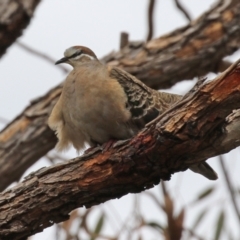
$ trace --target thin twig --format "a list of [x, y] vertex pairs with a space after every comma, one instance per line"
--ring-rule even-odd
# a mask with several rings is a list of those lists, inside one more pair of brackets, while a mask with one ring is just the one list
[[[20, 47], [26, 51], [43, 59], [52, 64], [55, 64], [56, 61], [52, 58], [49, 56], [43, 53], [42, 53], [37, 50], [30, 47], [25, 44], [22, 43], [18, 41], [15, 43]], [[59, 67], [64, 73], [68, 73], [70, 71], [67, 68], [62, 65], [57, 65], [57, 67]]]
[[149, 0], [148, 13], [148, 30], [147, 41], [151, 40], [153, 36], [154, 27], [153, 20], [153, 15], [155, 3], [155, 0]]
[[239, 222], [239, 226], [240, 224], [240, 214], [236, 201], [235, 197], [235, 193], [234, 188], [230, 180], [229, 175], [224, 164], [223, 157], [221, 154], [219, 157], [220, 161], [220, 165], [222, 169], [226, 183], [231, 197], [233, 206]]
[[121, 49], [128, 45], [129, 41], [129, 34], [126, 32], [121, 32], [120, 37], [120, 49]]
[[188, 20], [190, 22], [192, 20], [190, 14], [188, 12], [183, 6], [180, 2], [179, 0], [174, 0], [175, 3], [177, 8], [181, 11]]

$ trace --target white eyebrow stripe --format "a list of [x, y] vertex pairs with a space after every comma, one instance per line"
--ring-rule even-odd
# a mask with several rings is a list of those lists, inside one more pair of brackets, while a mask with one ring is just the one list
[[83, 57], [87, 57], [91, 59], [89, 60], [94, 60], [94, 57], [91, 56], [87, 54], [81, 54], [73, 58], [77, 60]]

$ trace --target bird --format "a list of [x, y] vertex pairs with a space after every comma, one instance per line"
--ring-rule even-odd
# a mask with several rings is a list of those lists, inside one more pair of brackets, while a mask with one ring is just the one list
[[[92, 50], [84, 46], [73, 46], [65, 50], [64, 57], [57, 61], [55, 64], [67, 63], [74, 68], [69, 74], [64, 82], [62, 92], [49, 117], [48, 122], [49, 127], [56, 133], [58, 140], [57, 149], [61, 151], [66, 149], [72, 144], [77, 151], [83, 149], [87, 143], [92, 147], [106, 143], [111, 140], [125, 140], [131, 138], [144, 128], [146, 124], [153, 120], [182, 98], [180, 95], [157, 91], [147, 86], [141, 81], [129, 73], [118, 67], [106, 65], [100, 61]], [[202, 162], [188, 167], [193, 171], [202, 175], [211, 180], [216, 180], [218, 177], [216, 172], [206, 162]]]

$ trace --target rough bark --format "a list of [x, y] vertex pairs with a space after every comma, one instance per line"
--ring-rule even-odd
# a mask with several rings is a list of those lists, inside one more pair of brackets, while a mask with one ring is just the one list
[[[167, 88], [184, 79], [191, 79], [197, 76], [202, 76], [210, 72], [217, 72], [223, 58], [234, 52], [239, 48], [240, 42], [240, 28], [239, 24], [240, 18], [240, 4], [238, 0], [222, 0], [209, 11], [185, 27], [181, 28], [166, 35], [153, 40], [146, 43], [142, 42], [131, 42], [121, 51], [108, 54], [102, 61], [121, 67], [137, 77], [149, 86], [155, 88]], [[1, 41], [4, 45], [0, 46], [0, 56], [21, 32], [25, 26], [20, 20], [16, 23], [21, 24], [15, 28], [14, 22], [16, 17], [21, 14], [16, 14], [19, 10], [25, 10], [29, 15], [29, 20], [33, 11], [40, 0], [31, 0], [19, 2], [14, 0], [6, 0], [6, 4], [3, 4], [2, 12], [8, 12], [0, 18], [0, 36], [10, 36]], [[13, 23], [8, 27], [6, 23]], [[6, 28], [9, 32], [3, 32]], [[16, 28], [19, 32], [13, 32]], [[16, 13], [13, 11], [17, 9]]]
[[[104, 62], [121, 67], [140, 78], [148, 85], [156, 88], [169, 86], [180, 80], [190, 78], [199, 75], [204, 75], [210, 71], [214, 71], [219, 67], [225, 66], [221, 61], [223, 57], [233, 52], [239, 48], [240, 37], [240, 3], [233, 1], [228, 5], [229, 1], [223, 0], [220, 4], [187, 26], [161, 38], [155, 39], [145, 44], [130, 43], [119, 52], [110, 54], [103, 59]], [[56, 144], [56, 139], [46, 124], [48, 114], [56, 101], [60, 93], [60, 86], [44, 96], [36, 100], [28, 107], [0, 133], [0, 165], [5, 167], [0, 168], [0, 175], [5, 179], [0, 182], [0, 191], [4, 189], [11, 183], [18, 180], [25, 170], [42, 156], [43, 156]]]
[[134, 75], [150, 87], [158, 89], [171, 87], [176, 83], [185, 79], [191, 79], [197, 76], [202, 76], [210, 72], [217, 72], [223, 58], [229, 55], [239, 49], [240, 43], [240, 2], [237, 0], [228, 1], [224, 0], [209, 11], [205, 13], [199, 18], [188, 25], [159, 38], [150, 41], [146, 43], [142, 42], [131, 42], [119, 52], [114, 52], [103, 59], [107, 63], [123, 68], [130, 73]]
[[18, 37], [22, 35], [22, 31], [28, 26], [35, 10], [40, 1], [41, 0], [1, 0], [0, 3], [0, 57], [4, 54], [6, 50], [11, 44], [15, 42]]
[[29, 175], [24, 181], [13, 188], [0, 194], [0, 239], [21, 239], [41, 231], [52, 224], [66, 220], [70, 211], [81, 206], [90, 207], [114, 198], [118, 198], [129, 193], [136, 193], [152, 187], [162, 179], [168, 181], [173, 173], [186, 170], [189, 165], [202, 161], [207, 158], [227, 152], [240, 144], [239, 137], [240, 114], [236, 112], [232, 113], [233, 109], [240, 107], [240, 65], [232, 70], [219, 76], [215, 80], [199, 86], [197, 90], [190, 92], [185, 98], [163, 114], [157, 121], [146, 128], [134, 138], [128, 141], [118, 142], [111, 148], [106, 151], [102, 152], [100, 148], [96, 148], [90, 153], [58, 165], [41, 169]]
[[26, 108], [22, 114], [17, 117], [9, 126], [6, 126], [5, 130], [0, 135], [0, 166], [1, 164], [0, 173], [1, 177], [0, 186], [0, 191], [4, 190], [10, 183], [19, 180], [24, 171], [30, 167], [34, 162], [54, 147], [57, 141], [56, 137], [52, 131], [48, 128], [47, 121], [48, 117], [52, 108], [55, 104], [61, 92], [61, 86], [60, 86], [53, 89], [43, 97], [35, 100]]

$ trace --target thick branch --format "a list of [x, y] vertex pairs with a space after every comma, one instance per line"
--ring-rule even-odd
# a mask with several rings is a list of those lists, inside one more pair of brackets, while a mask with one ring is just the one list
[[136, 193], [152, 187], [159, 183], [160, 179], [169, 180], [172, 173], [186, 170], [189, 165], [202, 161], [206, 158], [225, 153], [240, 144], [235, 142], [239, 137], [239, 131], [232, 128], [234, 120], [240, 118], [231, 114], [232, 110], [240, 107], [240, 66], [232, 72], [223, 75], [210, 82], [201, 86], [195, 91], [166, 113], [157, 123], [150, 126], [131, 140], [116, 143], [114, 147], [104, 152], [97, 148], [89, 154], [52, 167], [42, 169], [29, 175], [26, 180], [15, 187], [0, 194], [0, 239], [21, 239], [40, 231], [54, 223], [66, 220], [70, 211], [78, 207], [84, 206], [89, 207], [106, 201], [110, 199], [117, 198], [129, 193]]
[[[238, 0], [234, 1], [229, 5], [226, 0], [223, 0], [221, 5], [218, 6], [187, 26], [161, 38], [156, 39], [142, 45], [130, 44], [119, 52], [111, 54], [104, 58], [103, 61], [122, 67], [126, 70], [137, 76], [149, 85], [153, 87], [168, 86], [172, 85], [177, 81], [199, 75], [203, 75], [218, 68], [222, 58], [239, 48], [240, 37], [240, 4]], [[56, 139], [46, 125], [48, 113], [51, 111], [52, 105], [56, 100], [60, 93], [60, 88], [57, 88], [41, 98], [35, 101], [3, 130], [0, 135], [0, 165], [5, 167], [0, 169], [0, 174], [4, 180], [0, 182], [0, 190], [2, 190], [11, 183], [17, 180], [27, 168], [50, 150], [56, 144]], [[34, 138], [30, 136], [33, 133]]]
[[39, 4], [40, 0], [5, 0], [0, 2], [0, 57], [4, 54], [6, 50], [11, 44], [15, 42], [18, 37], [22, 35], [22, 31], [27, 27], [32, 17], [36, 7]]
[[0, 186], [1, 191], [12, 182], [19, 180], [24, 171], [32, 165], [35, 161], [41, 157], [55, 146], [57, 140], [53, 132], [47, 127], [47, 119], [53, 106], [56, 102], [61, 92], [61, 86], [60, 86], [53, 89], [43, 97], [35, 100], [25, 109], [23, 113], [19, 116], [8, 126], [5, 129], [0, 135], [0, 165], [1, 163], [0, 173], [1, 177]]
[[122, 68], [134, 75], [152, 88], [167, 88], [173, 86], [175, 83], [185, 79], [191, 79], [197, 76], [202, 76], [210, 72], [214, 72], [218, 70], [218, 66], [222, 59], [239, 49], [240, 43], [240, 2], [237, 0], [228, 1], [224, 0], [219, 4], [196, 20], [192, 22], [187, 26], [172, 32], [169, 34], [150, 41], [146, 43], [131, 43], [120, 51], [116, 53], [111, 53], [103, 59], [104, 61]]
[[[145, 43], [131, 43], [119, 52], [111, 53], [104, 58], [103, 61], [123, 68], [137, 77], [151, 87], [158, 88], [167, 88], [184, 79], [190, 79], [196, 76], [202, 76], [209, 72], [218, 70], [218, 65], [224, 57], [232, 53], [238, 49], [240, 45], [240, 28], [239, 24], [240, 18], [240, 4], [238, 0], [232, 0], [230, 4], [228, 0], [221, 0], [219, 4], [199, 18], [187, 26], [172, 32], [172, 33]], [[29, 22], [36, 7], [40, 0], [29, 0], [25, 1], [7, 0], [0, 7], [0, 56], [6, 51], [7, 47], [11, 45], [22, 32]]]

